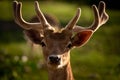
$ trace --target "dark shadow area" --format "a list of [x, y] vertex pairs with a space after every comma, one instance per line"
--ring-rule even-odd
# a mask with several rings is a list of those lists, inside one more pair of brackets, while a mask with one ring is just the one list
[[[9, 44], [7, 43], [15, 42], [19, 42], [24, 41], [23, 36], [23, 32], [22, 34], [23, 30], [13, 21], [4, 21], [0, 20], [0, 35], [1, 35], [0, 39], [0, 43]], [[18, 37], [18, 35], [19, 35], [19, 36]]]

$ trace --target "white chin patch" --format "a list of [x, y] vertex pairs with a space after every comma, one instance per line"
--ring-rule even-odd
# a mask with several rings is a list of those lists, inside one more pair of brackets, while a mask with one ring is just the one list
[[58, 67], [58, 69], [63, 67], [63, 65], [58, 65], [57, 69]]
[[57, 68], [62, 68], [64, 65], [62, 62], [61, 60], [60, 65], [59, 64]]

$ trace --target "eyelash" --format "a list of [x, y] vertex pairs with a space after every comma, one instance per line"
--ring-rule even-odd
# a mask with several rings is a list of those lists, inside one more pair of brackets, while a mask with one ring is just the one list
[[42, 40], [40, 44], [42, 47], [46, 46], [45, 42], [43, 41]]
[[72, 47], [72, 43], [68, 43], [67, 48], [71, 49], [70, 48]]

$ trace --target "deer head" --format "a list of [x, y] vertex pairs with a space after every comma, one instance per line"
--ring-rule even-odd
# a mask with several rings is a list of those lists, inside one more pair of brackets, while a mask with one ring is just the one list
[[93, 24], [89, 27], [81, 27], [76, 25], [76, 24], [78, 21], [81, 13], [81, 9], [79, 7], [75, 15], [66, 26], [65, 28], [59, 29], [57, 30], [47, 22], [47, 21], [39, 7], [39, 5], [37, 1], [35, 1], [35, 10], [37, 14], [39, 21], [38, 23], [30, 23], [25, 21], [22, 17], [22, 13], [21, 9], [22, 7], [22, 3], [20, 2], [14, 1], [13, 5], [14, 9], [14, 14], [15, 22], [23, 28], [25, 33], [28, 37], [33, 43], [41, 45], [42, 48], [45, 61], [46, 64], [48, 68], [55, 69], [61, 68], [65, 66], [70, 63], [70, 49], [74, 47], [78, 47], [84, 45], [91, 37], [94, 32], [101, 26], [106, 23], [109, 17], [108, 16], [105, 11], [105, 4], [102, 0], [99, 4], [98, 8], [94, 5], [92, 6], [94, 13], [94, 20]]

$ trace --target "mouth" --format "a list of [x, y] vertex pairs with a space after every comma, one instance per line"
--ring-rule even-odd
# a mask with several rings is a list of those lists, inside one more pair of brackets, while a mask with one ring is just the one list
[[54, 63], [48, 62], [48, 65], [47, 65], [49, 68], [56, 69], [62, 68], [62, 64], [60, 63]]
[[49, 61], [51, 62], [47, 62], [51, 65], [60, 65], [60, 60], [59, 62], [53, 61]]

